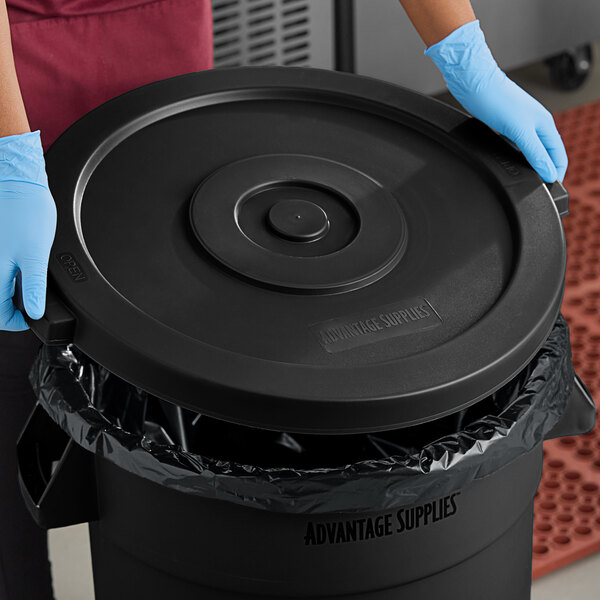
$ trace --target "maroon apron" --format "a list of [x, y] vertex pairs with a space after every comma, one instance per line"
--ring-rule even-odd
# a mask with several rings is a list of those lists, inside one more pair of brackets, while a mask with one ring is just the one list
[[7, 0], [16, 69], [31, 129], [40, 129], [45, 149], [73, 122], [96, 106], [117, 95], [144, 84], [175, 75], [212, 68], [212, 20], [210, 0]]

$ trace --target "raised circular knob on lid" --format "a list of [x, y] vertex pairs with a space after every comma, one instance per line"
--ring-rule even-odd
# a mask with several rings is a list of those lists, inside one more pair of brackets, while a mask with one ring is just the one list
[[282, 237], [297, 242], [308, 242], [317, 240], [323, 237], [329, 230], [330, 225], [327, 215], [323, 209], [315, 203], [298, 199], [288, 199], [280, 201], [273, 205], [268, 214], [268, 221], [273, 230]]

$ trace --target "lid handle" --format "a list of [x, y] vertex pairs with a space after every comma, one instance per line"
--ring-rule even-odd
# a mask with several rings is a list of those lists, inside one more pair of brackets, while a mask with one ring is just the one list
[[27, 323], [38, 338], [46, 345], [59, 345], [71, 343], [73, 339], [76, 321], [75, 318], [54, 292], [48, 284], [46, 296], [46, 305], [45, 312], [41, 319], [37, 320], [30, 319], [25, 310], [23, 300], [21, 274], [19, 273], [16, 279], [13, 300], [14, 304], [23, 314]]
[[556, 206], [560, 216], [562, 218], [566, 217], [569, 213], [569, 193], [561, 182], [556, 181], [554, 182], [545, 184]]

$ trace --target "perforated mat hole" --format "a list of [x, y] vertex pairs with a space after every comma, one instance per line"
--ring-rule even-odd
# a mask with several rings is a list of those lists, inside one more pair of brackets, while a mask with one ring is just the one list
[[599, 488], [600, 487], [596, 484], [592, 482], [587, 482], [582, 485], [582, 489], [586, 492], [590, 493], [594, 493], [598, 492]]
[[592, 533], [592, 529], [586, 526], [578, 526], [575, 528], [575, 532], [579, 535], [584, 536], [586, 536]]
[[584, 459], [588, 459], [593, 455], [593, 451], [589, 448], [584, 447], [577, 449], [577, 453], [580, 458]]
[[542, 555], [548, 553], [549, 550], [547, 546], [543, 544], [535, 544], [533, 547], [533, 552], [536, 554]]
[[577, 494], [576, 494], [572, 492], [564, 492], [561, 496], [562, 500], [568, 502], [573, 502], [577, 500]]
[[579, 472], [575, 471], [567, 471], [564, 476], [566, 480], [572, 481], [576, 481], [580, 479], [581, 478], [581, 474]]
[[573, 521], [573, 516], [569, 514], [565, 513], [560, 513], [557, 517], [558, 520], [563, 523], [567, 523]]
[[543, 481], [543, 486], [548, 489], [555, 490], [559, 488], [560, 487], [560, 483], [554, 480]]
[[575, 439], [571, 437], [566, 437], [568, 438], [561, 438], [559, 443], [565, 446], [570, 447], [576, 444], [576, 440]]
[[577, 510], [581, 513], [587, 514], [592, 513], [595, 511], [595, 507], [588, 505], [580, 505]]
[[569, 537], [565, 535], [558, 535], [553, 538], [553, 541], [557, 544], [561, 545], [565, 545], [569, 543], [571, 541]]
[[548, 511], [552, 511], [556, 509], [556, 505], [554, 502], [548, 501], [544, 501], [540, 503], [540, 507], [544, 510]]
[[565, 465], [563, 461], [559, 459], [553, 459], [548, 461], [548, 466], [552, 469], [560, 469], [564, 468]]

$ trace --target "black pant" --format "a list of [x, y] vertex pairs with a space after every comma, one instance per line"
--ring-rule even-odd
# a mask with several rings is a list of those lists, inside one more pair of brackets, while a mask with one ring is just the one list
[[34, 397], [27, 378], [32, 363], [40, 345], [38, 340], [31, 332], [11, 333], [0, 331], [0, 600], [51, 600], [53, 596], [47, 548], [47, 534], [35, 524], [24, 505], [18, 486], [16, 456], [16, 441], [34, 404]]

